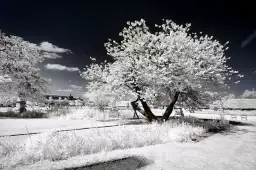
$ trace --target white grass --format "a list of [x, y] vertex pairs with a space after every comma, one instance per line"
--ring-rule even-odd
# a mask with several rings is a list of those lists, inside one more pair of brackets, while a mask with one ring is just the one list
[[[131, 110], [125, 110], [113, 111], [107, 110], [101, 111], [97, 109], [86, 107], [84, 107], [80, 108], [71, 108], [66, 111], [64, 109], [59, 111], [59, 114], [53, 113], [51, 117], [54, 118], [64, 119], [71, 120], [104, 120], [115, 119], [119, 119], [132, 118], [133, 114], [133, 111]], [[66, 112], [63, 114], [61, 114], [61, 112]], [[55, 116], [56, 115], [58, 116]]]
[[39, 161], [48, 160], [52, 161], [61, 160], [80, 155], [87, 155], [104, 151], [106, 152], [118, 149], [132, 148], [168, 142], [190, 142], [193, 137], [202, 135], [205, 131], [202, 127], [193, 127], [187, 124], [179, 124], [174, 122], [168, 123], [158, 124], [156, 123], [143, 125], [121, 126], [113, 128], [97, 129], [93, 129], [89, 130], [82, 136], [77, 135], [73, 132], [53, 133], [46, 133], [33, 136], [27, 140], [27, 142], [23, 145], [16, 145], [16, 147], [12, 147], [12, 144], [2, 140], [9, 140], [7, 139], [1, 139], [0, 147], [2, 151], [0, 157], [0, 168], [9, 167], [14, 167], [27, 164], [32, 164]]

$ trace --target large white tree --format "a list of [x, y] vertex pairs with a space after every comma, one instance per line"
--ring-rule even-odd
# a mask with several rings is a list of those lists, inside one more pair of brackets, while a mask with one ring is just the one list
[[140, 101], [143, 107], [143, 114], [151, 121], [156, 118], [149, 107], [146, 101], [156, 95], [167, 95], [171, 98], [169, 104], [163, 115], [163, 119], [167, 120], [172, 112], [175, 104], [179, 101], [186, 108], [195, 109], [206, 106], [213, 99], [215, 95], [209, 92], [215, 88], [223, 88], [228, 87], [227, 82], [231, 75], [238, 73], [226, 64], [227, 60], [225, 53], [227, 43], [223, 45], [218, 41], [206, 35], [199, 35], [195, 33], [190, 33], [190, 24], [182, 25], [178, 25], [170, 20], [163, 20], [163, 24], [155, 25], [157, 32], [152, 32], [146, 24], [147, 23], [143, 20], [132, 22], [127, 22], [127, 26], [119, 33], [121, 41], [109, 40], [105, 45], [107, 54], [113, 58], [113, 62], [109, 63], [93, 64], [86, 67], [84, 72], [82, 73], [82, 77], [90, 81], [87, 87], [89, 91], [93, 91], [97, 89], [107, 89], [118, 94], [127, 94], [132, 95], [137, 98], [132, 104], [135, 109], [142, 110], [135, 103]]
[[24, 40], [20, 37], [9, 35], [2, 33], [0, 29], [0, 87], [0, 91], [5, 92], [9, 92], [16, 93], [20, 97], [24, 99], [30, 98], [38, 100], [38, 99], [42, 99], [43, 95], [48, 91], [49, 80], [47, 80], [41, 77], [39, 72], [40, 70], [36, 65], [43, 61], [43, 53], [40, 49], [40, 47], [35, 44], [28, 42]]

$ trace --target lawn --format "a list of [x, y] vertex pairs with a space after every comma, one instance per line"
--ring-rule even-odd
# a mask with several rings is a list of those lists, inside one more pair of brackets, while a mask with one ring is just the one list
[[20, 144], [19, 141], [11, 140], [7, 137], [0, 140], [0, 151], [1, 149], [0, 157], [1, 167], [14, 167], [28, 164], [32, 164], [41, 161], [56, 161], [63, 160], [80, 155], [88, 155], [101, 152], [108, 152], [113, 150], [131, 148], [139, 147], [169, 142], [193, 142], [196, 137], [201, 136], [205, 133], [205, 128], [193, 126], [186, 123], [180, 123], [175, 121], [171, 121], [162, 124], [154, 123], [150, 124], [119, 126], [111, 128], [96, 129], [92, 129], [76, 132], [62, 132], [60, 133], [56, 132], [44, 133], [30, 136], [25, 140], [24, 144]]
[[249, 170], [255, 169], [256, 165], [256, 121], [254, 125], [244, 126], [236, 126], [231, 131], [211, 136], [197, 143], [188, 143], [168, 142], [168, 143], [136, 148], [127, 149], [123, 150], [121, 149], [109, 152], [104, 152], [83, 156], [74, 157], [67, 160], [53, 162], [47, 161], [19, 168], [19, 170], [25, 170], [29, 169], [33, 170], [56, 169], [67, 169], [80, 168], [85, 170], [100, 169], [104, 169], [108, 170], [115, 169], [132, 169], [151, 170], [155, 169], [170, 170], [168, 169], [177, 170], [182, 169], [187, 170], [208, 169], [212, 170], [216, 169]]

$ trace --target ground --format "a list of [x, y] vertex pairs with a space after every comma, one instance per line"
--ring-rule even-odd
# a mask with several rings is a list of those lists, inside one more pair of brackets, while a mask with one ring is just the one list
[[[83, 167], [82, 169], [86, 170], [101, 169], [129, 169], [156, 170], [194, 169], [196, 170], [201, 169], [214, 169], [251, 170], [256, 168], [256, 121], [253, 125], [239, 126], [234, 127], [231, 131], [220, 134], [216, 134], [197, 143], [169, 143], [144, 147], [142, 148], [136, 148], [124, 150], [119, 150], [108, 153], [103, 153], [82, 157], [78, 157], [67, 160], [56, 162], [37, 164], [19, 168], [20, 169], [34, 169], [38, 170], [43, 169], [64, 169], [62, 168], [72, 169], [75, 167]], [[94, 164], [96, 163], [114, 160], [123, 158], [123, 160], [111, 161], [113, 162], [102, 164]], [[84, 167], [84, 165], [90, 165], [90, 167]], [[137, 167], [132, 166], [134, 162]]]
[[[90, 165], [93, 170], [97, 163], [98, 169], [103, 169], [106, 165], [111, 168], [119, 169], [127, 166], [134, 170], [135, 168], [130, 165], [138, 165], [138, 168], [145, 169], [249, 169], [256, 169], [256, 116], [248, 116], [248, 120], [243, 121], [253, 123], [253, 125], [239, 126], [235, 126], [231, 131], [220, 134], [216, 134], [197, 143], [169, 143], [125, 150], [118, 150], [106, 153], [102, 153], [81, 157], [77, 157], [57, 162], [49, 162], [22, 167], [18, 169], [57, 169], [79, 167]], [[85, 127], [107, 126], [127, 122], [118, 120], [102, 122], [97, 121], [54, 119], [0, 119], [0, 135], [14, 134], [32, 132], [37, 132], [52, 131], [55, 129], [69, 129]], [[208, 114], [204, 112], [197, 112], [189, 115], [205, 118], [220, 118], [219, 112]], [[29, 137], [27, 136], [17, 137], [22, 141]], [[230, 115], [226, 115], [226, 119], [231, 119]], [[104, 164], [99, 163], [109, 161], [111, 161]], [[238, 115], [238, 121], [242, 120]], [[124, 158], [123, 161], [119, 159]]]

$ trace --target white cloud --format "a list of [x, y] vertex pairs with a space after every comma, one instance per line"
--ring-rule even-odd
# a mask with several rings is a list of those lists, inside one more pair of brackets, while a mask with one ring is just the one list
[[70, 50], [62, 48], [60, 48], [48, 42], [43, 42], [40, 44], [40, 48], [42, 51], [54, 53], [62, 53], [69, 52]]
[[69, 67], [58, 64], [48, 64], [44, 66], [46, 67], [45, 68], [49, 70], [55, 70], [64, 71], [68, 71], [72, 72], [79, 71], [79, 68], [75, 67]]
[[73, 90], [71, 89], [59, 89], [55, 91], [62, 92], [73, 92]]
[[254, 32], [250, 35], [242, 42], [241, 47], [243, 48], [247, 46], [252, 40], [256, 38], [256, 30], [254, 30]]
[[70, 85], [70, 87], [76, 90], [82, 90], [83, 87], [82, 86], [74, 85]]
[[61, 58], [63, 57], [58, 54], [54, 53], [44, 52], [44, 58], [52, 59], [56, 59]]

